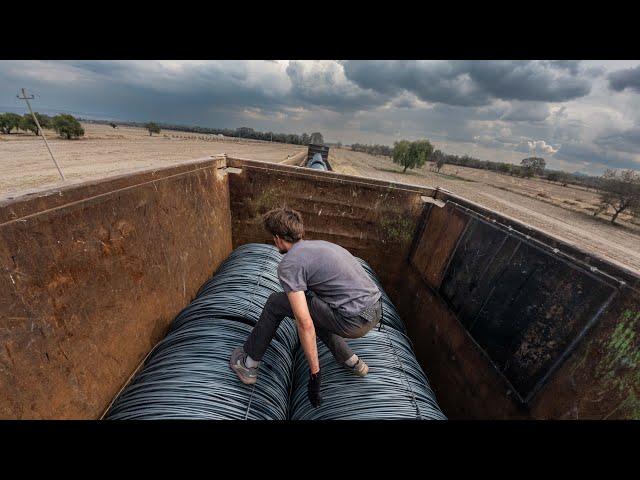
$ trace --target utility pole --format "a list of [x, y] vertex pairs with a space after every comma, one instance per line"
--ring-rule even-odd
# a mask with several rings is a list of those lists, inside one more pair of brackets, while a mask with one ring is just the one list
[[59, 173], [63, 181], [66, 179], [53, 154], [49, 146], [43, 131], [31, 107], [29, 100], [34, 99], [34, 95], [27, 96], [26, 92], [24, 88], [21, 88], [22, 96], [18, 95], [17, 98], [25, 100], [29, 110], [36, 124], [39, 133], [43, 140]]

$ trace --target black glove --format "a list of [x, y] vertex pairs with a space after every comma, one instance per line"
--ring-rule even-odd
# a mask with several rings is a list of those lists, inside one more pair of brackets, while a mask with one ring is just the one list
[[308, 397], [311, 404], [316, 408], [320, 406], [322, 402], [322, 397], [320, 393], [321, 379], [320, 370], [315, 374], [310, 374], [308, 385]]

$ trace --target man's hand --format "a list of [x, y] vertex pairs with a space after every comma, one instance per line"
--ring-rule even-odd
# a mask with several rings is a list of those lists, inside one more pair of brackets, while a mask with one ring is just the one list
[[319, 373], [320, 367], [317, 352], [316, 336], [313, 322], [308, 307], [305, 292], [300, 291], [296, 292], [291, 292], [287, 294], [293, 312], [296, 319], [296, 323], [301, 344], [309, 365], [312, 374]]
[[319, 370], [316, 374], [310, 374], [308, 385], [308, 396], [309, 400], [313, 407], [317, 408], [321, 405], [322, 401], [322, 397], [320, 393], [321, 379], [321, 375]]

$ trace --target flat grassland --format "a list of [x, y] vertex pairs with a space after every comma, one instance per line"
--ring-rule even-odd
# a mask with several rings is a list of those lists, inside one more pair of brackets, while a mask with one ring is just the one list
[[[330, 160], [336, 172], [405, 183], [443, 188], [472, 201], [545, 231], [569, 243], [597, 253], [613, 262], [640, 273], [640, 226], [638, 220], [623, 214], [618, 219], [619, 225], [611, 225], [606, 218], [592, 217], [600, 198], [597, 192], [580, 187], [562, 185], [538, 179], [524, 179], [482, 170], [446, 165], [437, 173], [428, 166], [405, 173], [387, 157], [379, 157], [340, 148], [330, 148]], [[303, 146], [230, 138], [166, 130], [151, 137], [145, 129], [123, 126], [113, 129], [109, 125], [84, 124], [85, 138], [70, 141], [57, 138], [53, 132], [46, 132], [50, 145], [70, 183], [116, 175], [136, 170], [166, 166], [202, 157], [221, 153], [259, 160], [278, 162], [307, 149]], [[31, 190], [60, 186], [62, 182], [41, 139], [31, 134], [0, 135], [0, 200]]]

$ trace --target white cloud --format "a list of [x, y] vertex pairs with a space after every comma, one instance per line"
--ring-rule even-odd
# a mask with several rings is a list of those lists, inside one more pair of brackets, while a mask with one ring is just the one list
[[534, 154], [539, 152], [551, 155], [555, 154], [559, 150], [548, 144], [543, 140], [538, 140], [534, 141], [526, 141], [529, 148]]

